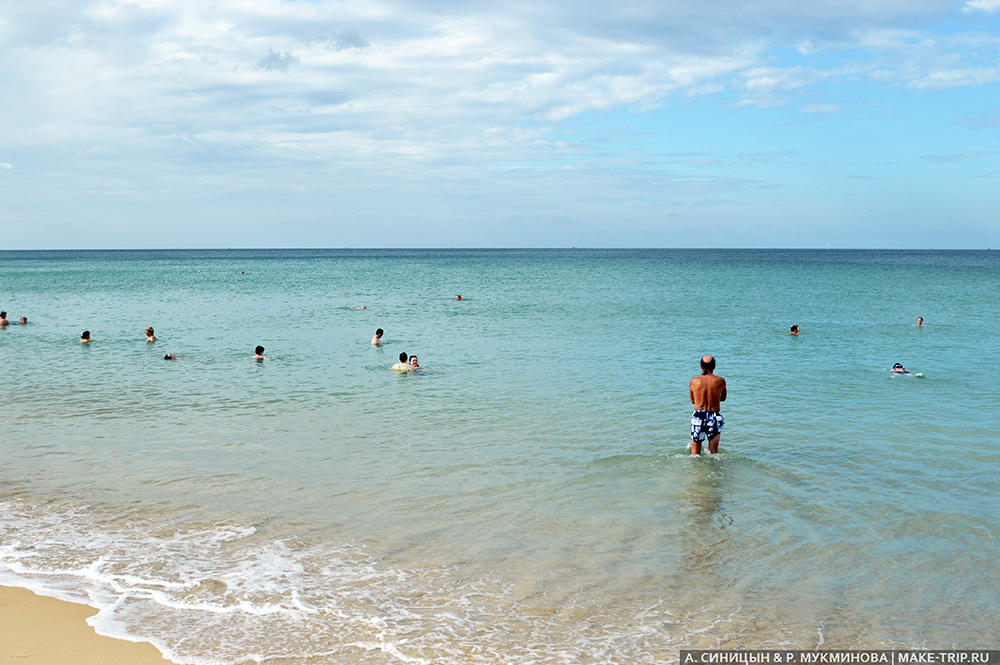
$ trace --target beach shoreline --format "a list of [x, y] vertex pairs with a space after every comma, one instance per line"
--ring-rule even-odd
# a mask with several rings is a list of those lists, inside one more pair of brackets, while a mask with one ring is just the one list
[[85, 620], [97, 613], [96, 608], [38, 595], [26, 588], [0, 586], [0, 663], [19, 663], [23, 665], [63, 665], [68, 662], [77, 665], [172, 665], [151, 643], [137, 643], [99, 635]]

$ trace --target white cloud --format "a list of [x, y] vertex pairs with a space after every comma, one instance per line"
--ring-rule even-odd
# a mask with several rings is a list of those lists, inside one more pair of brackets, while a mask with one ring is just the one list
[[[7, 147], [40, 143], [79, 159], [128, 162], [137, 159], [177, 168], [210, 164], [242, 169], [246, 163], [316, 163], [333, 168], [363, 165], [374, 170], [413, 165], [463, 169], [489, 161], [504, 163], [575, 158], [578, 147], [550, 138], [562, 121], [589, 113], [625, 108], [639, 112], [714, 94], [726, 102], [759, 107], [790, 106], [810, 114], [833, 114], [839, 106], [802, 102], [822, 98], [820, 87], [862, 79], [874, 84], [925, 89], [983, 85], [997, 80], [997, 38], [933, 33], [933, 24], [954, 9], [946, 0], [864, 0], [672, 2], [621, 0], [614, 10], [595, 0], [577, 3], [513, 1], [498, 7], [484, 0], [465, 3], [459, 13], [447, 3], [368, 0], [298, 2], [240, 0], [206, 3], [195, 0], [49, 0], [46, 4], [19, 3], [0, 20], [7, 41], [0, 53], [7, 95], [0, 141]], [[1000, 0], [975, 0], [966, 5], [986, 11]]]
[[1000, 0], [968, 0], [963, 8], [963, 12], [968, 13], [972, 13], [977, 11], [981, 11], [989, 13], [1000, 11]]
[[805, 113], [814, 114], [821, 114], [825, 115], [835, 113], [841, 111], [842, 107], [838, 105], [828, 104], [808, 104], [800, 107], [800, 110]]
[[0, 169], [9, 170], [13, 168], [11, 164], [7, 162], [0, 162]]

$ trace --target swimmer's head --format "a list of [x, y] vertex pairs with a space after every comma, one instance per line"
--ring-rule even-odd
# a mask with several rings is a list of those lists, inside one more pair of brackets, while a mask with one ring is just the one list
[[700, 364], [703, 371], [708, 372], [714, 371], [716, 366], [716, 362], [714, 358], [710, 355], [706, 355], [701, 359]]
[[169, 360], [176, 359], [176, 355], [172, 353], [166, 353], [164, 357], [165, 360]]
[[154, 334], [154, 327], [150, 326], [145, 329], [145, 333], [149, 336], [153, 336]]
[[403, 352], [401, 352], [398, 357], [400, 362], [404, 363], [406, 362], [408, 357], [407, 353]]
[[793, 334], [798, 333], [799, 329], [799, 325], [792, 325], [790, 328], [790, 332]]
[[264, 353], [265, 349], [263, 346], [259, 345], [255, 347], [255, 354], [257, 355], [261, 355]]
[[376, 337], [380, 337], [384, 334], [384, 330], [380, 328], [378, 328], [375, 333]]
[[0, 319], [6, 319], [7, 315], [7, 312], [5, 311], [0, 311]]
[[459, 301], [461, 301], [463, 299], [460, 293], [456, 295], [456, 300]]
[[409, 357], [409, 364], [413, 366], [417, 366], [418, 364], [418, 360], [417, 356], [413, 355]]
[[28, 321], [27, 317], [26, 316], [22, 316], [20, 319], [20, 323], [22, 324], [26, 324]]
[[897, 362], [898, 363], [893, 364], [892, 369], [903, 369], [903, 365], [902, 364]]
[[81, 335], [81, 339], [90, 339], [91, 334], [89, 330], [84, 330]]
[[923, 317], [919, 316], [917, 318], [917, 323], [918, 325], [922, 325], [923, 319]]

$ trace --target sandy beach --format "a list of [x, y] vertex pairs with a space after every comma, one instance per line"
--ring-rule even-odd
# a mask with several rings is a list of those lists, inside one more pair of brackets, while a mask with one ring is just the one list
[[26, 589], [0, 587], [0, 663], [18, 663], [24, 665], [65, 665], [70, 662], [76, 665], [170, 665], [153, 646], [147, 643], [136, 643], [100, 636], [86, 623], [86, 619], [98, 611], [90, 607], [40, 596]]

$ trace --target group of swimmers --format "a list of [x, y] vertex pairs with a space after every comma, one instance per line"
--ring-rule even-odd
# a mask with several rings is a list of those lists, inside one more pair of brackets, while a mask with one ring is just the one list
[[[419, 363], [416, 355], [409, 355], [405, 352], [401, 352], [398, 357], [400, 361], [391, 367], [391, 370], [399, 372], [410, 372], [422, 369]], [[371, 345], [377, 347], [382, 346], [382, 339], [384, 332], [383, 328], [378, 328], [370, 341]]]
[[[404, 352], [399, 354], [399, 361], [391, 369], [400, 372], [409, 372], [421, 369], [417, 355], [409, 356]], [[379, 327], [370, 341], [373, 346], [381, 346], [384, 330]], [[155, 330], [151, 325], [144, 329], [147, 343], [152, 343], [157, 341]], [[264, 356], [265, 346], [257, 345], [251, 358], [258, 360], [263, 360], [267, 357]], [[88, 344], [92, 342], [91, 332], [85, 329], [80, 336], [79, 343]], [[11, 326], [11, 322], [7, 320], [7, 312], [0, 310], [0, 327]], [[164, 360], [175, 360], [182, 357], [172, 353], [168, 353], [164, 355]], [[23, 316], [13, 325], [24, 325], [28, 323], [27, 317]], [[461, 295], [456, 298], [461, 301]]]
[[[0, 311], [0, 327], [5, 327], [12, 324], [7, 318], [7, 311]], [[13, 322], [14, 325], [24, 325], [28, 323], [28, 320], [26, 316], [22, 316], [19, 321]]]

